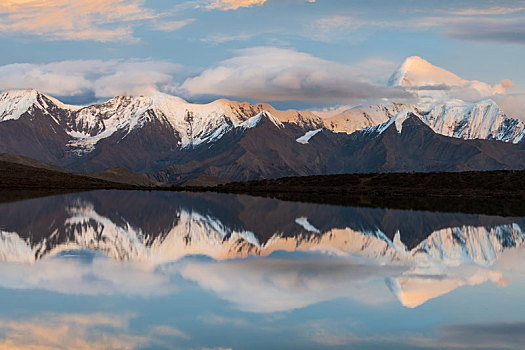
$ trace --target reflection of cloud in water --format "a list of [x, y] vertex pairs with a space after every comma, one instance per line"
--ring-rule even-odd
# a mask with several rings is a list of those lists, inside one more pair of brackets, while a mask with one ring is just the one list
[[492, 322], [488, 323], [452, 324], [438, 327], [436, 337], [415, 337], [404, 339], [405, 344], [426, 348], [441, 349], [451, 348], [449, 349], [522, 349], [525, 342], [525, 322]]
[[392, 296], [384, 286], [383, 281], [385, 277], [400, 275], [406, 268], [402, 266], [387, 266], [359, 264], [348, 258], [330, 258], [287, 260], [268, 258], [264, 259], [238, 260], [226, 262], [188, 260], [162, 266], [147, 266], [137, 263], [120, 263], [101, 256], [94, 256], [90, 263], [80, 259], [59, 257], [51, 259], [45, 259], [34, 264], [0, 263], [0, 286], [9, 288], [32, 289], [43, 289], [68, 294], [91, 295], [109, 295], [158, 296], [172, 294], [179, 290], [173, 277], [179, 274], [187, 280], [194, 281], [206, 289], [213, 291], [219, 297], [232, 302], [240, 309], [256, 312], [268, 312], [288, 310], [343, 297], [349, 297], [368, 303], [375, 303], [392, 300]]
[[435, 336], [400, 335], [382, 334], [371, 336], [349, 332], [345, 328], [341, 328], [337, 322], [323, 319], [302, 323], [299, 332], [302, 336], [309, 338], [312, 343], [331, 346], [343, 346], [353, 348], [384, 348], [403, 349], [407, 348], [430, 349], [522, 349], [525, 342], [525, 322], [500, 322], [482, 323], [450, 324], [437, 327]]
[[115, 316], [107, 314], [47, 314], [27, 320], [0, 320], [0, 348], [5, 349], [130, 349], [149, 344], [151, 340], [146, 337], [130, 334], [128, 328], [129, 316]]
[[[488, 281], [505, 285], [504, 272], [523, 261], [520, 256], [514, 256], [515, 263], [497, 264], [525, 241], [521, 227], [509, 218], [499, 218], [396, 211], [392, 212], [362, 208], [339, 209], [247, 197], [200, 195], [206, 198], [166, 194], [155, 196], [132, 192], [138, 199], [146, 198], [143, 208], [126, 207], [134, 201], [113, 203], [111, 194], [80, 195], [56, 197], [56, 206], [49, 214], [35, 217], [28, 227], [21, 218], [0, 233], [0, 277], [0, 285], [8, 288], [43, 289], [71, 294], [167, 295], [178, 291], [173, 277], [180, 275], [227, 300], [242, 310], [265, 312], [289, 310], [340, 297], [351, 298], [367, 303], [376, 303], [392, 299], [389, 288], [403, 305], [413, 308], [462, 286], [479, 284]], [[54, 203], [49, 199], [37, 199], [24, 203], [4, 205], [3, 220], [9, 221], [11, 216], [25, 217], [37, 210], [48, 208], [38, 203]], [[78, 249], [102, 252], [113, 259], [96, 255], [89, 261], [69, 257], [65, 264], [64, 252]], [[418, 229], [417, 222], [425, 228], [425, 235], [402, 236], [401, 227], [409, 226]], [[159, 200], [171, 210], [152, 209], [153, 217], [140, 216]], [[296, 260], [275, 259], [275, 252], [289, 252]], [[193, 255], [204, 255], [215, 260], [205, 262], [184, 258]], [[250, 225], [248, 221], [255, 221], [253, 213], [261, 214], [261, 223]], [[269, 211], [278, 224], [274, 225], [263, 215]], [[34, 234], [39, 227], [49, 227], [49, 232]], [[244, 214], [234, 211], [236, 207], [251, 208]], [[130, 210], [127, 216], [120, 214], [119, 209]], [[220, 199], [219, 209], [210, 198]], [[315, 253], [296, 257], [297, 252]], [[155, 221], [159, 213], [166, 214]], [[331, 213], [340, 214], [327, 219]], [[461, 225], [464, 219], [471, 224]], [[448, 220], [441, 224], [440, 217]], [[316, 215], [320, 211], [326, 215]]]
[[439, 342], [450, 347], [496, 348], [522, 348], [525, 343], [525, 322], [503, 322], [501, 323], [471, 324], [448, 325], [440, 329], [441, 337]]
[[70, 257], [64, 256], [41, 260], [34, 264], [4, 263], [0, 264], [0, 285], [7, 288], [22, 289], [41, 289], [69, 294], [90, 295], [105, 295], [118, 294], [136, 296], [146, 296], [165, 295], [176, 292], [177, 288], [170, 279], [170, 274], [162, 269], [149, 264], [131, 262], [123, 263], [116, 262], [104, 256], [96, 255], [87, 261], [80, 256]]
[[173, 327], [165, 325], [154, 326], [147, 329], [141, 329], [139, 334], [130, 330], [129, 323], [134, 317], [130, 315], [113, 315], [105, 313], [69, 314], [47, 313], [28, 319], [6, 320], [0, 319], [0, 349], [119, 349], [123, 350], [141, 348], [147, 346], [156, 345], [172, 347], [174, 342], [178, 339], [189, 339], [188, 335]]
[[161, 296], [176, 293], [179, 288], [175, 276], [179, 275], [187, 280], [196, 282], [201, 288], [211, 291], [219, 297], [232, 303], [236, 308], [246, 311], [263, 313], [289, 310], [339, 298], [348, 298], [369, 304], [376, 304], [393, 300], [391, 292], [407, 307], [415, 307], [431, 299], [447, 293], [461, 286], [476, 285], [489, 281], [503, 285], [507, 282], [503, 277], [506, 265], [512, 265], [514, 270], [523, 264], [522, 248], [507, 250], [501, 257], [500, 262], [490, 268], [471, 264], [450, 267], [436, 274], [415, 274], [413, 265], [402, 262], [395, 264], [377, 264], [347, 257], [298, 256], [294, 259], [262, 258], [226, 261], [203, 261], [191, 259], [160, 266], [129, 262], [121, 263], [96, 254], [89, 259], [76, 256], [63, 256], [39, 261], [34, 264], [6, 263], [0, 264], [0, 285], [7, 288], [22, 289], [41, 289], [69, 294], [96, 295]]
[[389, 288], [404, 306], [413, 307], [465, 285], [476, 285], [489, 281], [503, 285], [507, 282], [502, 275], [509, 266], [515, 269], [522, 264], [523, 256], [515, 252], [521, 249], [507, 249], [492, 267], [471, 263], [449, 266], [443, 265], [443, 261], [436, 262], [425, 255], [415, 260], [399, 260], [383, 263], [379, 260], [348, 257], [324, 257], [320, 255], [300, 255], [291, 260], [271, 257], [244, 260], [218, 261], [202, 261], [191, 259], [163, 265], [130, 261], [121, 263], [95, 253], [89, 260], [79, 256], [63, 255], [38, 261], [34, 264], [0, 263], [0, 285], [7, 288], [42, 289], [70, 294], [152, 296], [173, 294], [179, 289], [173, 276], [180, 275], [185, 279], [196, 282], [203, 288], [214, 292], [218, 297], [229, 301], [242, 310], [254, 312], [269, 312], [290, 310], [338, 298], [351, 298], [361, 302], [374, 304], [392, 300], [392, 296], [384, 284], [385, 279]]
[[344, 258], [325, 259], [291, 260], [263, 259], [214, 263], [193, 263], [182, 266], [180, 272], [184, 278], [195, 281], [203, 288], [213, 291], [221, 298], [229, 301], [242, 310], [254, 312], [273, 312], [290, 310], [337, 298], [353, 298], [368, 303], [377, 303], [392, 300], [385, 288], [373, 288], [381, 285], [384, 278], [388, 276], [396, 276], [405, 271], [404, 267], [357, 264], [354, 261]]
[[421, 305], [429, 300], [446, 294], [462, 286], [473, 286], [489, 281], [505, 287], [505, 281], [502, 276], [502, 272], [497, 272], [475, 266], [462, 266], [446, 272], [446, 274], [437, 276], [427, 275], [412, 275], [408, 274], [397, 278], [387, 278], [387, 284], [390, 289], [398, 298], [402, 305], [410, 308], [414, 308]]

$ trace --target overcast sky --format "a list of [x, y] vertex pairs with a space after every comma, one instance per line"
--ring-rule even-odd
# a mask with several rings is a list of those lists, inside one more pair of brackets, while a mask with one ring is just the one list
[[0, 7], [0, 89], [35, 88], [70, 102], [87, 103], [120, 94], [143, 94], [157, 90], [181, 96], [191, 101], [204, 102], [220, 96], [234, 99], [273, 103], [279, 107], [321, 107], [377, 98], [404, 98], [403, 91], [383, 87], [392, 71], [408, 56], [417, 55], [468, 80], [478, 80], [493, 84], [509, 78], [515, 85], [506, 93], [519, 95], [525, 92], [525, 0], [504, 1], [412, 0], [192, 0], [1, 0]]

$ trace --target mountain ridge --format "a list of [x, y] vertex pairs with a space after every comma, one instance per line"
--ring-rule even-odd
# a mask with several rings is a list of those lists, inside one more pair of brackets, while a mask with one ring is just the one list
[[[387, 101], [376, 104], [356, 106], [329, 118], [322, 118], [313, 112], [292, 110], [280, 111], [268, 104], [256, 104], [220, 99], [207, 104], [193, 104], [178, 97], [157, 92], [147, 96], [117, 96], [103, 103], [84, 106], [70, 106], [35, 90], [6, 91], [0, 94], [0, 152], [25, 156], [74, 171], [87, 173], [122, 167], [145, 174], [156, 181], [182, 183], [201, 176], [230, 181], [351, 172], [430, 171], [447, 171], [517, 169], [525, 169], [525, 123], [516, 119], [508, 118], [494, 101], [485, 99], [477, 102], [466, 102], [454, 99], [441, 100], [437, 96], [431, 104], [424, 101], [419, 104], [404, 104]], [[411, 57], [393, 74], [390, 83], [430, 94], [439, 93], [443, 84], [452, 88], [497, 89], [485, 83], [465, 80], [418, 57]], [[401, 131], [408, 120], [410, 133]], [[395, 126], [396, 131], [390, 131], [391, 124]]]

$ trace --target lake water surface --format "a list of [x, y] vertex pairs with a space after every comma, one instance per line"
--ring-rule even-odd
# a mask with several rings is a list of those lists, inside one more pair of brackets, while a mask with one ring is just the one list
[[353, 207], [344, 207], [283, 201], [239, 195], [157, 192], [96, 191], [0, 204], [0, 348], [132, 349], [386, 349], [466, 348], [520, 349], [525, 343], [525, 218]]

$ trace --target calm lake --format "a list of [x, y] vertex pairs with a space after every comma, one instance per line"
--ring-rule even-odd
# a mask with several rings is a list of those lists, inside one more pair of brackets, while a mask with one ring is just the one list
[[95, 191], [0, 204], [0, 348], [132, 349], [391, 349], [463, 348], [520, 349], [525, 343], [525, 217], [512, 217], [322, 205], [227, 194], [115, 191]]

